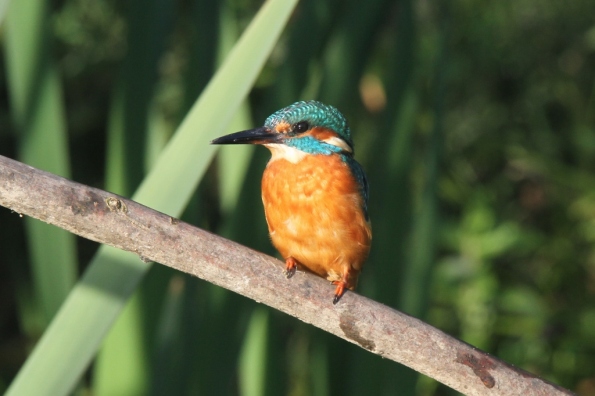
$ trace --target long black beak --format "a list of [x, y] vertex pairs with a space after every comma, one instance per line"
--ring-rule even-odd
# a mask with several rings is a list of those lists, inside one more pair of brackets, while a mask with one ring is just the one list
[[280, 142], [282, 134], [272, 131], [265, 127], [261, 127], [253, 129], [247, 130], [234, 133], [217, 138], [211, 141], [211, 144], [257, 144], [276, 143]]

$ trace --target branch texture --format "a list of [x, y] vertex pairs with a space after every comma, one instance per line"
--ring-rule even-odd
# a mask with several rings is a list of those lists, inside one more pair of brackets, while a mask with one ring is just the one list
[[283, 274], [283, 263], [275, 259], [108, 192], [82, 185], [0, 156], [0, 204], [19, 214], [30, 216], [65, 229], [80, 236], [138, 254], [141, 259], [154, 261], [198, 277], [279, 310], [322, 329], [385, 358], [398, 362], [435, 379], [462, 393], [470, 395], [562, 395], [571, 393], [458, 340], [419, 320], [352, 292], [347, 292], [336, 306], [332, 304], [331, 289], [327, 281], [307, 273], [298, 272], [289, 282]]

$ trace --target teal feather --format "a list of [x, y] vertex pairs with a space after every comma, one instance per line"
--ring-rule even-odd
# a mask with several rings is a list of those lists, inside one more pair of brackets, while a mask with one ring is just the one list
[[365, 216], [366, 220], [369, 220], [368, 210], [369, 192], [369, 185], [364, 171], [361, 165], [353, 158], [348, 156], [342, 155], [344, 161], [346, 161], [359, 186], [360, 192], [363, 198], [363, 202], [362, 206]]
[[334, 107], [317, 101], [300, 101], [277, 111], [266, 119], [264, 127], [272, 129], [280, 122], [286, 122], [293, 125], [299, 122], [305, 121], [309, 123], [311, 127], [321, 127], [333, 130], [353, 149], [353, 143], [351, 139], [351, 134], [346, 120], [342, 113]]
[[340, 153], [343, 151], [340, 147], [320, 141], [311, 136], [305, 136], [303, 137], [286, 139], [284, 143], [288, 146], [293, 147], [301, 151], [311, 154], [331, 155], [332, 154]]

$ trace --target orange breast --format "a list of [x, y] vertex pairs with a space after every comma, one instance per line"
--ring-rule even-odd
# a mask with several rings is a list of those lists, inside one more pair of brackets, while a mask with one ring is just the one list
[[273, 244], [284, 258], [292, 257], [309, 270], [332, 281], [343, 279], [351, 290], [355, 287], [360, 270], [369, 253], [371, 241], [371, 228], [364, 215], [359, 187], [348, 166], [339, 156], [307, 155], [295, 164], [282, 158], [270, 161], [263, 175], [262, 186], [262, 195], [268, 227]]

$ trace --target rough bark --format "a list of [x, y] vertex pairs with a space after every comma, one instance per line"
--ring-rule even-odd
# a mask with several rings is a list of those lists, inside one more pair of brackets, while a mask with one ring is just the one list
[[336, 306], [332, 304], [333, 287], [326, 281], [311, 274], [299, 272], [289, 281], [283, 274], [283, 263], [275, 259], [108, 192], [70, 181], [4, 157], [0, 156], [0, 205], [22, 215], [26, 215], [57, 226], [83, 237], [135, 253], [143, 260], [151, 260], [203, 279], [272, 307], [338, 336], [371, 352], [409, 367], [468, 395], [559, 395], [571, 393], [458, 340], [423, 322], [384, 305], [352, 292], [347, 292]]

